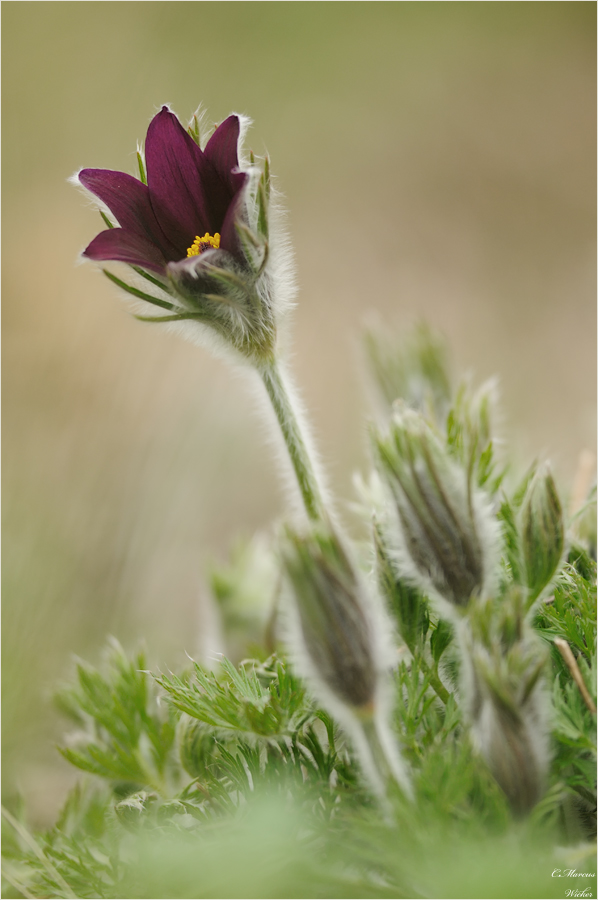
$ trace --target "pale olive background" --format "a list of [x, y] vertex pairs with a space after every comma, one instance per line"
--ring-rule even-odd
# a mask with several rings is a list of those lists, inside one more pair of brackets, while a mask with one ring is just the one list
[[359, 330], [374, 311], [400, 334], [423, 316], [450, 338], [456, 371], [471, 370], [478, 381], [499, 374], [503, 399], [502, 433], [511, 438], [522, 467], [536, 454], [552, 458], [564, 492], [568, 491], [581, 449], [595, 446], [594, 200], [595, 4], [587, 2], [333, 2], [104, 2], [3, 3], [4, 345], [4, 775], [9, 798], [22, 789], [38, 822], [52, 817], [69, 777], [53, 746], [63, 727], [50, 705], [50, 694], [77, 654], [96, 662], [108, 633], [130, 646], [145, 638], [153, 666], [179, 665], [188, 653], [209, 652], [210, 614], [203, 584], [210, 559], [224, 559], [237, 538], [267, 527], [285, 509], [271, 447], [242, 378], [203, 351], [130, 318], [111, 285], [89, 265], [76, 266], [79, 252], [102, 226], [98, 214], [65, 179], [82, 165], [135, 171], [135, 147], [155, 111], [166, 101], [185, 119], [202, 103], [216, 122], [235, 109], [254, 118], [250, 144], [258, 154], [267, 148], [289, 211], [288, 226], [295, 246], [300, 294], [294, 321], [293, 366], [341, 509], [353, 499], [352, 472], [366, 466], [365, 397], [359, 348]]

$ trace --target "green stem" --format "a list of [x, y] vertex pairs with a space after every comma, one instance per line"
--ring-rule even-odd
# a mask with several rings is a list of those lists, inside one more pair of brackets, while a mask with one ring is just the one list
[[447, 689], [445, 688], [436, 672], [432, 669], [421, 656], [418, 661], [422, 672], [427, 676], [430, 685], [436, 693], [439, 698], [446, 704], [451, 696]]
[[284, 438], [297, 479], [308, 517], [315, 522], [327, 518], [321, 492], [300, 427], [298, 419], [279, 367], [275, 361], [259, 371], [271, 401]]

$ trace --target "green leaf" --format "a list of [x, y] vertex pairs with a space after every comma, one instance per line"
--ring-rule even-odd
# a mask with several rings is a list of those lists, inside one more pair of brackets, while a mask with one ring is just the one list
[[147, 180], [146, 175], [143, 158], [140, 152], [137, 150], [137, 158], [140, 177], [141, 182], [145, 185], [147, 185]]
[[165, 291], [170, 292], [167, 286], [159, 279], [151, 275], [150, 273], [139, 267], [132, 265], [131, 268], [139, 275], [147, 280], [151, 283]]
[[259, 183], [257, 192], [258, 212], [258, 216], [257, 227], [259, 232], [264, 238], [268, 239], [268, 202], [264, 185], [263, 176]]
[[431, 634], [430, 641], [430, 646], [434, 662], [437, 664], [445, 651], [451, 643], [454, 636], [454, 632], [452, 626], [444, 620], [440, 619]]
[[127, 284], [107, 270], [102, 270], [106, 277], [118, 286], [130, 294], [148, 302], [152, 304], [163, 308], [169, 310], [175, 309], [174, 304], [152, 296], [132, 286]]

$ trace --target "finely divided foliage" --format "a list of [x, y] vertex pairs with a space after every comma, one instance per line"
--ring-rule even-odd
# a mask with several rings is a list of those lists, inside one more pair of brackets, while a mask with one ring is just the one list
[[[129, 655], [113, 640], [99, 669], [80, 662], [72, 681], [57, 691], [57, 704], [74, 726], [59, 752], [82, 773], [53, 829], [35, 834], [20, 807], [3, 810], [3, 893], [4, 897], [558, 897], [568, 888], [595, 897], [596, 883], [591, 841], [596, 835], [595, 728], [596, 702], [596, 533], [585, 508], [568, 519], [549, 470], [535, 466], [518, 482], [503, 451], [497, 455], [492, 423], [492, 389], [453, 385], [442, 340], [423, 325], [402, 345], [370, 332], [365, 345], [383, 413], [372, 431], [372, 491], [361, 500], [368, 540], [356, 547], [330, 510], [280, 363], [277, 336], [282, 304], [276, 294], [284, 248], [271, 227], [269, 162], [239, 166], [240, 117], [230, 115], [205, 142], [195, 118], [187, 131], [165, 106], [151, 122], [137, 179], [122, 173], [83, 169], [78, 180], [101, 200], [116, 219], [88, 246], [86, 257], [128, 264], [128, 276], [106, 275], [129, 295], [167, 311], [151, 321], [182, 320], [215, 332], [222, 343], [257, 369], [273, 404], [306, 510], [275, 537], [256, 539], [236, 555], [228, 571], [213, 571], [211, 589], [234, 662], [224, 657], [210, 667], [195, 661], [180, 673], [159, 671], [139, 652]], [[132, 283], [133, 273], [152, 285], [151, 294]], [[569, 873], [571, 881], [561, 882], [553, 872]]]

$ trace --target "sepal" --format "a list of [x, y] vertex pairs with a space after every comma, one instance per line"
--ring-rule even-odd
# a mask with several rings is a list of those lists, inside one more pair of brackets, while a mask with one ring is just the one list
[[215, 330], [226, 343], [230, 345], [243, 356], [257, 363], [265, 363], [273, 359], [276, 337], [276, 323], [267, 280], [259, 276], [249, 267], [241, 267], [232, 255], [222, 250], [214, 250], [168, 265], [167, 273], [172, 291], [178, 296], [188, 314], [196, 315], [200, 321]]

